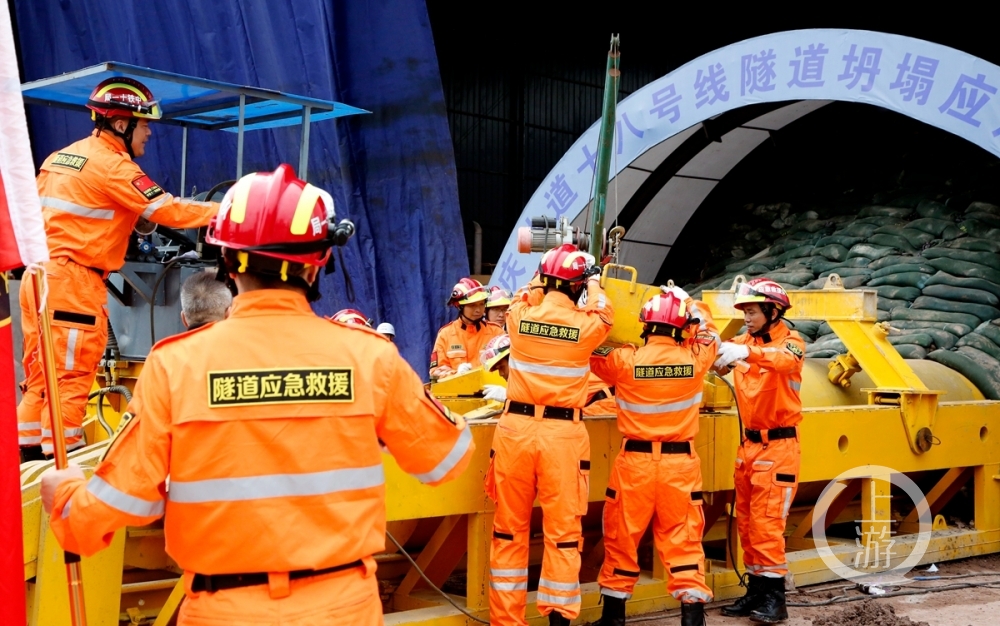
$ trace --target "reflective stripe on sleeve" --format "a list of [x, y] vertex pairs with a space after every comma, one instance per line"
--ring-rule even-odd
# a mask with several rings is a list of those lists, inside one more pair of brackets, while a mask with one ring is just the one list
[[105, 504], [120, 511], [133, 515], [142, 517], [157, 516], [164, 514], [164, 500], [149, 501], [124, 493], [105, 481], [101, 477], [94, 475], [87, 484], [87, 490], [96, 498]]
[[690, 399], [662, 405], [650, 405], [633, 403], [622, 400], [620, 397], [616, 397], [616, 403], [622, 408], [636, 413], [647, 414], [653, 414], [676, 411], [700, 405], [703, 397], [702, 391]]
[[606, 297], [603, 293], [598, 296], [596, 307], [600, 310], [603, 310], [606, 306]]
[[165, 204], [168, 200], [173, 197], [169, 194], [164, 194], [164, 196], [158, 200], [148, 205], [147, 206], [141, 215], [146, 219], [151, 219], [154, 213]]
[[64, 200], [51, 197], [40, 197], [42, 207], [54, 209], [82, 217], [106, 220], [110, 220], [114, 218], [115, 212], [113, 209], [95, 208], [88, 207]]
[[172, 502], [185, 503], [231, 502], [257, 500], [276, 497], [317, 496], [376, 487], [384, 484], [384, 470], [381, 463], [370, 467], [339, 469], [322, 472], [295, 474], [276, 474], [246, 477], [210, 479], [198, 481], [171, 481], [168, 497]]
[[466, 425], [460, 433], [456, 442], [446, 457], [433, 469], [429, 472], [415, 475], [422, 483], [431, 483], [440, 480], [454, 468], [464, 456], [468, 450], [472, 440], [471, 429]]
[[509, 368], [522, 372], [571, 378], [578, 378], [587, 375], [590, 371], [589, 365], [578, 367], [571, 367], [551, 366], [527, 363], [515, 359], [511, 356], [509, 359]]

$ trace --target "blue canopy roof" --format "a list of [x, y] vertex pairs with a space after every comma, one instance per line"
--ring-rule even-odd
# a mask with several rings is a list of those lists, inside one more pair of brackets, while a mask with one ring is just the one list
[[209, 130], [223, 130], [237, 133], [239, 124], [240, 96], [244, 97], [244, 131], [302, 124], [306, 107], [309, 108], [309, 122], [370, 112], [331, 100], [323, 100], [255, 87], [243, 86], [115, 62], [106, 62], [72, 72], [23, 84], [22, 90], [25, 101], [31, 104], [76, 109], [84, 108], [94, 87], [104, 79], [123, 76], [139, 80], [151, 90], [160, 105], [163, 115], [160, 122]]

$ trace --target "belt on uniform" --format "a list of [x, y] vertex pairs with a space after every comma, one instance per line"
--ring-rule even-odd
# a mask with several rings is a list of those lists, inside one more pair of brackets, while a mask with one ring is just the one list
[[[796, 427], [781, 427], [766, 430], [767, 440], [771, 440], [795, 438], [797, 435], [797, 431]], [[763, 439], [761, 430], [745, 429], [746, 438], [755, 443], [762, 443]]]
[[[580, 409], [545, 406], [543, 412], [542, 417], [548, 419], [568, 420], [572, 421], [579, 415]], [[536, 405], [514, 401], [508, 401], [507, 412], [533, 417], [535, 416]]]
[[[602, 389], [597, 392], [591, 396], [587, 403], [587, 407], [599, 401], [613, 397], [614, 391], [614, 387], [610, 387], [608, 390]], [[609, 391], [612, 395], [608, 395]]]
[[[246, 573], [244, 574], [228, 574], [212, 575], [194, 574], [191, 588], [193, 592], [205, 591], [211, 593], [222, 590], [268, 584], [268, 573]], [[288, 572], [289, 580], [295, 580], [328, 574], [364, 566], [360, 559], [350, 563], [317, 570], [299, 570]]]
[[[691, 448], [690, 442], [660, 442], [660, 449], [662, 454], [690, 454]], [[650, 441], [630, 440], [626, 439], [624, 446], [625, 451], [636, 452], [652, 453], [654, 448], [654, 442]]]

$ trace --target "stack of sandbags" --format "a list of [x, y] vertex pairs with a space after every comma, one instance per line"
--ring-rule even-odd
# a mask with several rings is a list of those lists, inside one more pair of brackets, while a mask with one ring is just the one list
[[960, 339], [953, 350], [939, 350], [929, 353], [927, 358], [956, 370], [970, 380], [990, 400], [1000, 400], [1000, 339], [1000, 319], [981, 324]]

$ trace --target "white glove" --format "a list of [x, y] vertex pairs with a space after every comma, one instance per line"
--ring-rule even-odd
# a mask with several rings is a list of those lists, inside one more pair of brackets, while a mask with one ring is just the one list
[[724, 342], [719, 346], [718, 355], [713, 367], [720, 368], [725, 367], [737, 360], [745, 360], [749, 355], [749, 350], [747, 346], [730, 342]]
[[456, 373], [460, 375], [470, 372], [473, 368], [470, 363], [463, 363], [458, 366]]
[[592, 267], [596, 264], [596, 260], [594, 256], [588, 253], [582, 253], [584, 257], [586, 262], [586, 266], [588, 269]]
[[494, 400], [500, 402], [505, 402], [507, 395], [507, 391], [505, 387], [498, 385], [486, 384], [488, 385], [484, 385], [484, 389], [483, 398], [490, 400]]
[[686, 299], [690, 298], [689, 294], [679, 287], [676, 286], [670, 287], [661, 284], [660, 289], [663, 294], [673, 294], [682, 301], [686, 301]]

